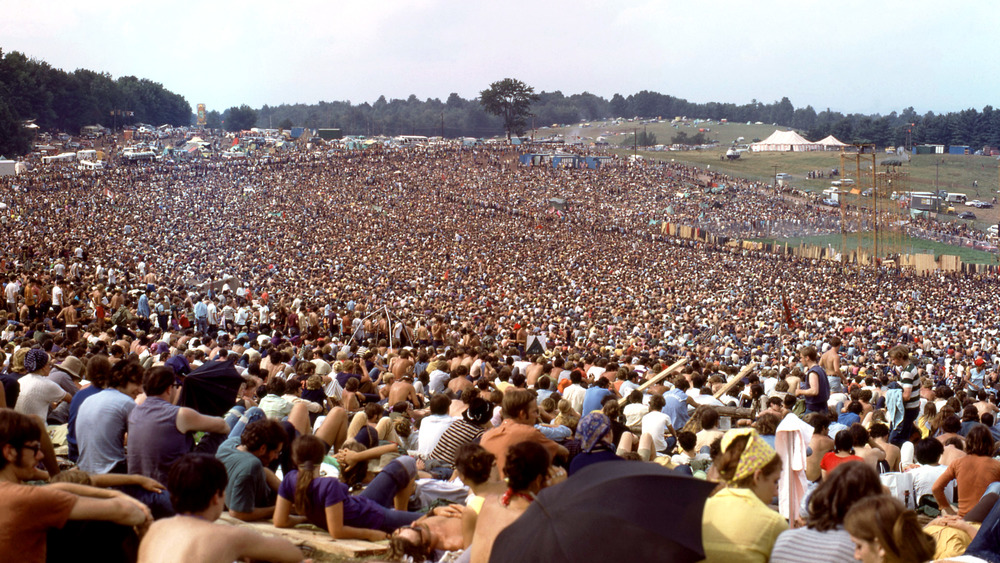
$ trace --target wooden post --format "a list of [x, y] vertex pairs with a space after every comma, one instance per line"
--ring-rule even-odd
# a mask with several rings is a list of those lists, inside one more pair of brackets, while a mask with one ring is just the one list
[[733, 379], [728, 382], [712, 396], [717, 399], [729, 391], [744, 377], [752, 370], [757, 367], [758, 363], [752, 362], [745, 366], [741, 370]]
[[[683, 358], [651, 378], [639, 386], [638, 390], [643, 391], [649, 387], [660, 381], [683, 366], [688, 362], [687, 358]], [[619, 399], [619, 405], [624, 405], [627, 397], [623, 397]]]

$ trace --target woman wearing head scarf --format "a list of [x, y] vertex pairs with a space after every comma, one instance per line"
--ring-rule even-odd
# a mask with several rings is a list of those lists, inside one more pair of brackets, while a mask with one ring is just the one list
[[751, 428], [729, 431], [721, 440], [721, 454], [716, 462], [720, 474], [725, 481], [726, 487], [707, 500], [704, 511], [702, 538], [707, 562], [745, 563], [764, 563], [768, 560], [778, 535], [788, 528], [787, 522], [775, 511], [766, 506], [777, 494], [777, 484], [781, 471], [781, 460], [774, 450]]
[[591, 412], [582, 418], [578, 424], [576, 437], [580, 441], [581, 449], [580, 453], [572, 459], [569, 469], [569, 475], [572, 475], [583, 468], [594, 463], [621, 460], [616, 454], [612, 440], [612, 427], [610, 419], [604, 414], [600, 412]]
[[51, 403], [70, 402], [73, 398], [56, 383], [47, 377], [52, 366], [49, 356], [45, 351], [36, 348], [28, 351], [24, 357], [24, 365], [27, 375], [20, 379], [20, 392], [15, 405], [15, 410], [23, 414], [38, 416], [39, 420], [46, 421]]

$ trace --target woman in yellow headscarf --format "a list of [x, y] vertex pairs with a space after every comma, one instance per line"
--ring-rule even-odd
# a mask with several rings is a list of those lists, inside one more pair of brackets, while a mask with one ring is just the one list
[[752, 429], [730, 430], [722, 439], [722, 452], [715, 463], [727, 486], [707, 500], [704, 511], [702, 538], [707, 562], [744, 563], [766, 563], [778, 535], [789, 527], [784, 518], [766, 505], [777, 495], [777, 485], [782, 467], [780, 456]]

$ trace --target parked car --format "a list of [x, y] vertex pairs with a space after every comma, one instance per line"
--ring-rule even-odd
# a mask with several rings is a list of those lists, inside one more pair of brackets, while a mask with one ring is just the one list
[[988, 202], [978, 200], [974, 200], [967, 203], [968, 206], [982, 209], [987, 208], [993, 208], [992, 204]]
[[958, 218], [961, 219], [974, 220], [977, 218], [975, 214], [971, 212], [967, 211], [959, 214], [958, 213]]
[[822, 202], [825, 205], [833, 207], [839, 207], [839, 203], [837, 200], [831, 199], [823, 199]]

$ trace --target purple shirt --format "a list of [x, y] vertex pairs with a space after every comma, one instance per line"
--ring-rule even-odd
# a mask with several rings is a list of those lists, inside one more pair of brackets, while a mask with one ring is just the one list
[[[311, 504], [306, 516], [309, 522], [328, 531], [325, 509], [343, 502], [343, 525], [368, 529], [378, 529], [383, 525], [385, 518], [385, 509], [376, 502], [366, 497], [351, 495], [348, 486], [333, 477], [319, 477], [313, 479], [308, 488], [308, 494]], [[294, 504], [294, 500], [298, 470], [293, 470], [285, 476], [279, 488], [278, 495]]]

